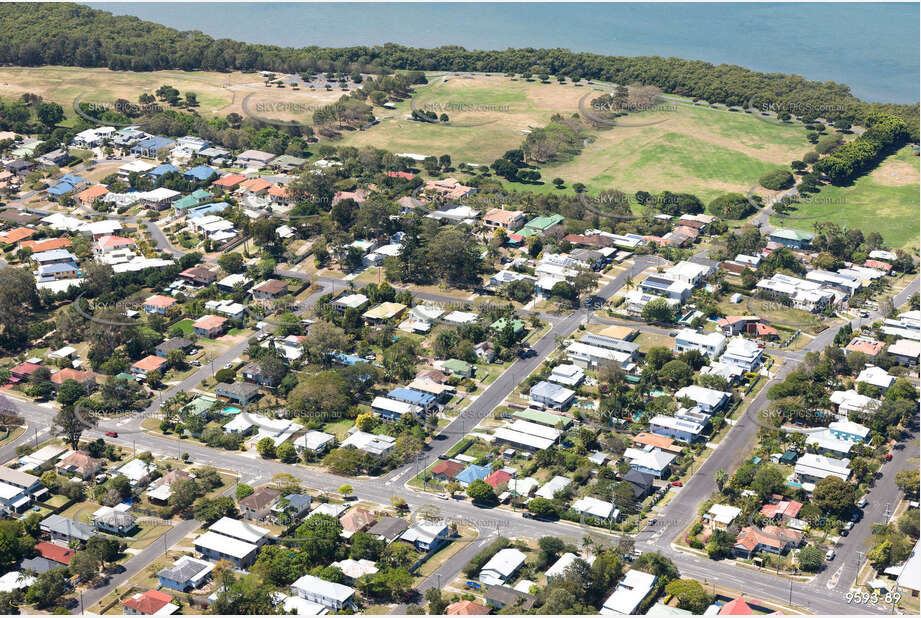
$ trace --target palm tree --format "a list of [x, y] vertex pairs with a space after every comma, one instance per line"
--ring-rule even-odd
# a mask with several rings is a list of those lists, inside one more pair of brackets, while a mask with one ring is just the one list
[[728, 477], [727, 473], [723, 469], [718, 469], [714, 474], [714, 479], [716, 483], [719, 490], [722, 491], [724, 485]]

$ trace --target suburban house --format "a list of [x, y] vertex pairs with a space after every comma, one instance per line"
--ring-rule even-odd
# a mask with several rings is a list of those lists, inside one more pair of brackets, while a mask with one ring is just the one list
[[657, 579], [655, 575], [631, 569], [626, 572], [614, 591], [607, 599], [598, 613], [602, 615], [628, 615], [637, 614], [636, 610], [653, 589]]
[[93, 525], [99, 530], [103, 532], [119, 536], [128, 536], [137, 526], [137, 521], [135, 517], [123, 509], [103, 506], [93, 513], [92, 517]]
[[234, 382], [230, 383], [218, 383], [215, 387], [215, 394], [220, 397], [244, 406], [258, 398], [260, 394], [258, 385], [246, 382]]
[[769, 241], [793, 249], [805, 249], [809, 247], [815, 235], [810, 233], [787, 229], [777, 228], [769, 234]]
[[335, 435], [319, 431], [311, 430], [294, 440], [293, 444], [299, 452], [321, 453], [328, 449], [335, 441]]
[[327, 581], [311, 575], [303, 575], [291, 585], [291, 593], [295, 596], [321, 605], [329, 610], [341, 610], [354, 605], [352, 601], [355, 590], [348, 586]]
[[167, 358], [170, 351], [175, 350], [180, 350], [184, 352], [189, 352], [194, 345], [192, 341], [183, 337], [174, 337], [164, 341], [155, 347], [155, 353], [156, 355], [162, 358]]
[[566, 388], [558, 384], [545, 381], [541, 381], [530, 388], [529, 395], [531, 401], [545, 406], [554, 409], [562, 410], [568, 407], [573, 401], [575, 397], [575, 391]]
[[675, 399], [680, 400], [686, 398], [692, 400], [698, 409], [707, 414], [711, 414], [722, 408], [730, 400], [730, 395], [724, 392], [696, 385], [689, 385], [678, 390], [675, 394]]
[[194, 267], [191, 267], [179, 273], [179, 277], [196, 286], [207, 286], [217, 281], [217, 274], [211, 270], [198, 265]]
[[394, 517], [386, 516], [381, 518], [368, 530], [368, 534], [385, 541], [392, 542], [398, 538], [406, 531], [409, 526], [405, 519]]
[[675, 353], [680, 354], [692, 350], [696, 350], [713, 361], [718, 358], [723, 351], [726, 345], [726, 338], [721, 334], [716, 332], [700, 333], [692, 329], [686, 328], [680, 330], [675, 338]]
[[357, 532], [363, 532], [369, 529], [377, 520], [376, 514], [362, 507], [356, 507], [348, 511], [338, 519], [343, 527], [343, 536], [350, 536]]
[[508, 232], [516, 231], [524, 225], [526, 221], [526, 216], [524, 212], [520, 211], [512, 211], [499, 208], [493, 208], [484, 215], [483, 220], [485, 226], [491, 228], [500, 228]]
[[201, 554], [205, 559], [215, 562], [222, 560], [227, 560], [240, 568], [245, 568], [252, 564], [259, 550], [259, 546], [214, 532], [209, 530], [197, 538], [194, 542], [195, 551]]
[[182, 556], [169, 567], [165, 567], [157, 573], [159, 583], [161, 587], [183, 592], [199, 588], [209, 580], [214, 567], [211, 563], [188, 556]]
[[523, 552], [512, 548], [508, 548], [498, 551], [483, 567], [479, 573], [478, 579], [483, 583], [489, 586], [504, 585], [521, 567], [525, 562], [526, 556]]
[[270, 279], [255, 286], [250, 290], [254, 300], [261, 301], [270, 301], [278, 299], [288, 293], [288, 286], [286, 282], [275, 279]]
[[168, 361], [162, 357], [154, 355], [150, 355], [142, 359], [131, 365], [130, 370], [131, 373], [142, 377], [146, 377], [150, 373], [154, 371], [163, 371]]
[[55, 466], [56, 472], [67, 477], [72, 476], [76, 476], [85, 480], [91, 478], [101, 469], [103, 461], [92, 457], [86, 453], [79, 451], [75, 451], [60, 460]]
[[180, 609], [178, 605], [173, 602], [174, 598], [170, 595], [156, 590], [148, 590], [143, 593], [137, 593], [127, 599], [122, 600], [121, 603], [124, 615], [146, 615], [150, 616], [155, 615], [161, 616], [174, 614]]
[[752, 526], [748, 526], [742, 529], [737, 538], [733, 551], [736, 555], [747, 558], [760, 551], [764, 551], [776, 554], [782, 554], [792, 548], [798, 547], [802, 541], [802, 534], [797, 531], [772, 525], [768, 525], [761, 529]]
[[207, 315], [201, 317], [193, 323], [193, 330], [196, 335], [203, 337], [213, 338], [222, 335], [228, 321], [225, 317], [214, 315]]
[[167, 309], [176, 304], [178, 300], [172, 297], [160, 295], [153, 295], [145, 300], [143, 307], [146, 312], [151, 313], [165, 314]]
[[445, 521], [439, 521], [417, 520], [407, 529], [401, 534], [400, 539], [414, 546], [417, 550], [427, 552], [433, 552], [440, 548], [450, 540], [452, 533]]
[[238, 507], [244, 519], [262, 521], [268, 516], [272, 507], [279, 501], [280, 491], [272, 488], [264, 487], [260, 487], [251, 494], [243, 498], [238, 501]]
[[40, 522], [40, 529], [43, 533], [48, 534], [52, 541], [62, 541], [69, 544], [72, 541], [85, 542], [97, 534], [92, 526], [70, 519], [57, 515], [52, 514]]

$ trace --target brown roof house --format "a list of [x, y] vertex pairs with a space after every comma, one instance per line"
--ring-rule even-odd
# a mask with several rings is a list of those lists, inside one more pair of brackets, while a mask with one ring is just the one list
[[209, 285], [217, 280], [217, 274], [210, 270], [201, 266], [195, 266], [182, 271], [178, 276], [193, 284], [202, 286]]
[[490, 228], [500, 228], [508, 232], [517, 230], [521, 228], [527, 220], [525, 213], [521, 211], [514, 211], [497, 208], [493, 208], [484, 215], [483, 220], [484, 224]]
[[776, 554], [782, 554], [792, 547], [798, 547], [802, 541], [802, 533], [772, 525], [768, 525], [761, 529], [751, 526], [743, 528], [737, 538], [736, 543], [733, 548], [733, 552], [737, 555], [748, 558], [760, 551], [764, 551]]
[[448, 605], [445, 611], [446, 615], [487, 615], [491, 613], [491, 608], [468, 600], [462, 600]]
[[241, 514], [245, 519], [263, 521], [270, 513], [271, 509], [278, 501], [281, 493], [275, 489], [266, 487], [262, 487], [255, 490], [254, 493], [240, 500], [238, 504]]
[[254, 300], [263, 301], [269, 301], [278, 299], [288, 293], [288, 286], [286, 282], [275, 279], [270, 279], [255, 286], [250, 290]]
[[101, 459], [96, 459], [81, 451], [76, 451], [61, 459], [55, 466], [57, 472], [66, 476], [76, 476], [85, 480], [91, 478], [100, 470], [103, 463]]
[[465, 468], [465, 465], [458, 462], [447, 460], [443, 460], [438, 463], [431, 471], [433, 478], [445, 481], [450, 481]]
[[90, 391], [94, 390], [96, 386], [95, 374], [90, 371], [84, 371], [71, 368], [64, 368], [51, 375], [50, 380], [57, 388], [67, 380], [74, 380], [82, 384]]
[[378, 519], [376, 514], [364, 508], [358, 507], [350, 510], [341, 516], [339, 520], [343, 527], [343, 536], [349, 537], [356, 532], [364, 532], [373, 526]]
[[200, 318], [193, 323], [193, 330], [197, 335], [211, 338], [216, 337], [222, 334], [228, 319], [221, 316], [211, 315], [207, 315]]

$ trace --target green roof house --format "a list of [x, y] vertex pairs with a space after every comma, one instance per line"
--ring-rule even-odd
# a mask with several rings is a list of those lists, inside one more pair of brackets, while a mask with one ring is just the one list
[[531, 230], [533, 232], [544, 234], [555, 227], [561, 225], [564, 221], [564, 217], [558, 214], [553, 214], [555, 215], [537, 217], [526, 223], [523, 229], [524, 230], [518, 233], [524, 236], [526, 231]]
[[572, 419], [564, 416], [531, 408], [520, 410], [513, 413], [513, 417], [524, 420], [560, 429], [568, 429], [572, 424]]
[[449, 371], [452, 375], [456, 375], [461, 377], [468, 378], [472, 377], [474, 373], [474, 367], [471, 365], [459, 359], [450, 359], [442, 362], [442, 366], [443, 370]]
[[[506, 328], [507, 320], [506, 318], [501, 318], [490, 324], [490, 329], [495, 332], [500, 332]], [[521, 320], [515, 319], [510, 322], [516, 336], [518, 336], [522, 334], [525, 328], [524, 324]]]
[[797, 249], [806, 249], [814, 238], [814, 234], [790, 229], [775, 229], [769, 236], [769, 240], [787, 247]]
[[202, 189], [198, 189], [189, 195], [182, 198], [173, 203], [173, 207], [177, 210], [185, 210], [199, 205], [213, 199], [212, 193]]

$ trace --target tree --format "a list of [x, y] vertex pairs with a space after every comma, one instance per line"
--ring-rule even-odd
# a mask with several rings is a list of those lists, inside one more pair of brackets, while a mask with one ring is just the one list
[[356, 560], [365, 559], [375, 561], [379, 560], [387, 544], [384, 540], [375, 537], [365, 532], [358, 531], [350, 539], [350, 543], [349, 558]]
[[723, 219], [742, 219], [753, 213], [755, 209], [750, 200], [744, 195], [737, 193], [728, 193], [715, 198], [708, 206], [710, 213]]
[[680, 360], [675, 359], [668, 362], [659, 370], [658, 375], [659, 379], [666, 385], [674, 389], [689, 385], [692, 381], [693, 371], [688, 364]]
[[441, 590], [434, 587], [426, 590], [424, 597], [428, 603], [428, 613], [431, 615], [443, 615], [448, 604], [446, 600], [443, 598]]
[[237, 500], [240, 500], [254, 493], [254, 489], [250, 485], [243, 483], [240, 483], [236, 486], [235, 493]]
[[918, 500], [919, 494], [919, 470], [913, 469], [898, 471], [895, 476], [895, 482], [898, 488], [905, 493], [906, 497], [913, 500]]
[[783, 491], [784, 483], [784, 475], [776, 466], [770, 465], [766, 465], [759, 468], [754, 477], [751, 484], [752, 490], [756, 492], [763, 501], [767, 499], [773, 494]]
[[723, 469], [718, 469], [714, 474], [714, 480], [718, 488], [721, 492], [723, 488], [728, 477], [727, 473]]
[[244, 260], [242, 255], [238, 253], [225, 253], [218, 258], [218, 264], [223, 271], [230, 274], [241, 273], [244, 269]]
[[391, 543], [385, 547], [380, 563], [393, 567], [409, 567], [418, 560], [418, 556], [414, 547], [407, 543]]
[[824, 551], [814, 546], [810, 545], [801, 549], [797, 556], [797, 562], [800, 569], [809, 572], [818, 572], [823, 567], [825, 560]]
[[82, 408], [77, 414], [76, 407], [67, 405], [69, 406], [63, 406], [54, 418], [55, 425], [64, 436], [66, 441], [73, 450], [78, 450], [80, 438], [85, 430], [95, 425], [95, 420], [86, 407]]
[[485, 504], [494, 504], [497, 500], [496, 494], [491, 486], [481, 479], [477, 479], [468, 485], [467, 490], [467, 495], [471, 498], [474, 503]]
[[226, 615], [262, 615], [274, 613], [275, 609], [271, 593], [271, 587], [264, 585], [260, 578], [250, 574], [237, 580], [231, 575], [225, 578], [226, 583], [218, 588], [218, 595], [212, 606], [212, 610], [215, 614]]
[[813, 495], [813, 502], [824, 511], [835, 515], [842, 516], [855, 507], [855, 486], [835, 476], [829, 476], [815, 483]]
[[674, 319], [674, 311], [664, 298], [657, 298], [650, 301], [643, 307], [642, 314], [643, 319], [648, 322], [671, 323]]
[[354, 490], [352, 486], [347, 484], [342, 484], [338, 489], [339, 494], [344, 497], [349, 496], [353, 493]]
[[28, 590], [25, 597], [26, 602], [34, 604], [40, 609], [44, 609], [62, 602], [64, 595], [70, 590], [70, 584], [67, 568], [57, 567], [39, 575], [36, 580]]
[[292, 443], [286, 441], [276, 448], [276, 455], [281, 462], [286, 463], [295, 463], [298, 457], [296, 449]]
[[39, 121], [49, 129], [53, 127], [63, 120], [64, 116], [63, 108], [59, 104], [52, 102], [43, 102], [39, 104], [36, 114]]
[[777, 169], [762, 176], [759, 181], [760, 185], [768, 189], [776, 191], [788, 189], [792, 187], [795, 181], [793, 176], [788, 170], [782, 169]]
[[97, 573], [99, 566], [99, 561], [93, 555], [88, 552], [77, 552], [72, 558], [69, 567], [70, 573], [78, 578], [79, 581], [87, 581], [93, 578]]
[[698, 581], [690, 579], [677, 579], [668, 583], [666, 587], [666, 593], [675, 597], [678, 601], [679, 608], [691, 611], [693, 614], [702, 615], [712, 602], [712, 596], [707, 594], [703, 587]]
[[918, 400], [918, 391], [913, 385], [911, 381], [904, 377], [898, 377], [887, 390], [885, 394], [886, 399], [893, 401], [903, 400], [914, 401]]
[[269, 437], [263, 437], [257, 444], [257, 450], [262, 457], [267, 458], [274, 458], [276, 455], [276, 450], [274, 441]]
[[188, 508], [204, 493], [198, 482], [194, 479], [179, 479], [170, 484], [171, 494], [168, 500], [170, 506], [174, 507], [178, 511], [182, 511]]
[[86, 395], [86, 389], [84, 385], [72, 379], [68, 379], [61, 384], [58, 389], [57, 401], [65, 406], [73, 406], [78, 400]]
[[228, 496], [222, 496], [211, 499], [207, 498], [201, 498], [195, 503], [193, 511], [195, 519], [202, 521], [206, 526], [226, 516], [235, 517], [237, 510], [232, 498]]
[[557, 515], [557, 509], [555, 504], [551, 500], [541, 497], [535, 497], [528, 502], [528, 510], [534, 515], [547, 518], [552, 517]]

